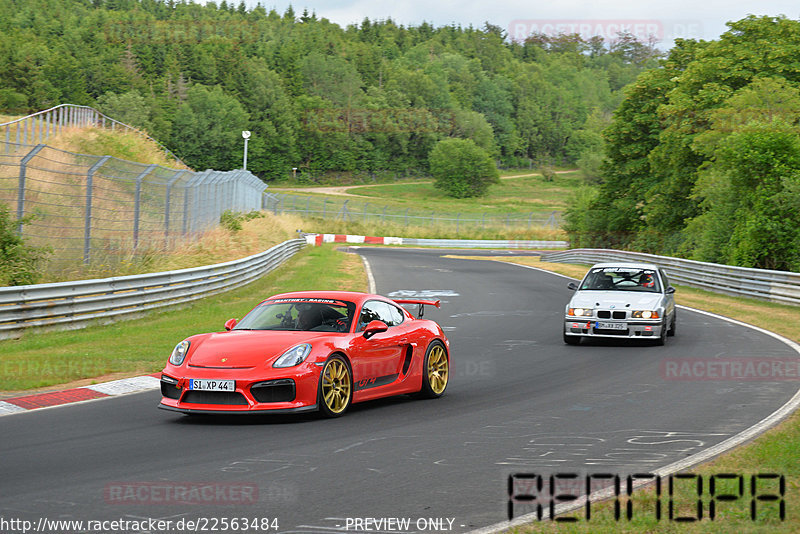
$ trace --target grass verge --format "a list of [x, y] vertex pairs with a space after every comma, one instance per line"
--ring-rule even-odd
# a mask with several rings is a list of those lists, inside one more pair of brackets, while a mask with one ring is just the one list
[[[443, 214], [485, 214], [489, 217], [508, 214], [534, 214], [534, 217], [541, 217], [555, 211], [562, 211], [567, 207], [568, 201], [583, 184], [580, 172], [559, 173], [553, 181], [548, 181], [538, 174], [524, 174], [520, 176], [503, 178], [500, 183], [492, 185], [484, 197], [458, 199], [450, 197], [427, 181], [402, 182], [351, 188], [346, 191], [354, 202], [369, 202], [372, 209], [381, 211], [385, 206], [388, 212], [402, 213], [407, 209], [414, 211], [427, 210], [435, 216]], [[334, 203], [341, 204], [344, 198], [340, 195], [327, 195], [310, 188], [291, 194], [301, 196], [326, 197]], [[361, 208], [354, 208], [351, 203], [353, 213], [356, 218]], [[302, 210], [302, 201], [299, 205]]]
[[[700, 501], [703, 512], [702, 521], [670, 521], [668, 514], [669, 498], [666, 478], [662, 482], [660, 499], [652, 485], [634, 491], [631, 501], [634, 511], [632, 521], [625, 517], [626, 503], [624, 481], [620, 496], [621, 514], [617, 519], [614, 500], [593, 504], [591, 519], [585, 520], [585, 509], [561, 516], [559, 521], [543, 521], [508, 530], [517, 533], [548, 532], [583, 533], [610, 532], [719, 533], [800, 533], [800, 464], [797, 459], [800, 448], [800, 413], [796, 412], [788, 418], [753, 441], [713, 460], [690, 469], [689, 473], [703, 477], [703, 495], [699, 497], [695, 481], [679, 481], [674, 492], [674, 517], [696, 518]], [[676, 300], [678, 304], [716, 313], [773, 331], [795, 341], [800, 341], [800, 308], [791, 306], [723, 295], [685, 286], [677, 286]], [[780, 519], [779, 501], [756, 500], [756, 521], [751, 518], [752, 491], [751, 476], [761, 474], [776, 474], [785, 476], [785, 521]], [[456, 257], [485, 260], [490, 259], [532, 266], [580, 279], [588, 266], [541, 262], [539, 257], [503, 257], [493, 258], [452, 255]], [[721, 474], [743, 475], [743, 495], [739, 497], [738, 479], [725, 480], [717, 479], [717, 495], [729, 494], [738, 497], [730, 502], [717, 501], [714, 521], [710, 519], [710, 479]], [[757, 495], [779, 495], [780, 489], [778, 480], [758, 480]], [[656, 520], [655, 511], [658, 502], [662, 508], [661, 520]], [[566, 518], [576, 518], [576, 522], [566, 522]]]
[[331, 246], [305, 248], [279, 269], [242, 288], [212, 296], [179, 309], [151, 313], [144, 318], [72, 331], [45, 333], [29, 331], [20, 339], [0, 341], [0, 392], [27, 390], [82, 380], [102, 382], [105, 378], [156, 372], [161, 369], [175, 344], [189, 335], [210, 331], [220, 331], [225, 320], [232, 317], [240, 318], [262, 299], [274, 294], [288, 291], [326, 289], [366, 291], [366, 281], [362, 262], [358, 256], [337, 251]]
[[168, 250], [154, 248], [149, 250], [142, 246], [135, 252], [131, 250], [104, 255], [101, 251], [96, 252], [92, 263], [87, 266], [78, 261], [64, 265], [59, 269], [44, 269], [40, 283], [68, 281], [149, 273], [209, 265], [239, 259], [264, 251], [277, 244], [297, 237], [296, 230], [303, 226], [301, 218], [288, 215], [278, 217], [264, 212], [264, 216], [242, 222], [242, 230], [231, 231], [221, 227], [217, 227], [176, 245]]

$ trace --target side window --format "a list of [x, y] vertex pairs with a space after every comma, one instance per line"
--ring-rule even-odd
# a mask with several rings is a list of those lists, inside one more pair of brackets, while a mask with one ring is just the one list
[[659, 269], [659, 273], [660, 273], [664, 288], [664, 291], [670, 287], [670, 283], [664, 270], [663, 269]]
[[368, 301], [362, 308], [359, 320], [357, 331], [363, 330], [370, 321], [377, 320], [384, 322], [389, 327], [398, 325], [402, 323], [404, 319], [402, 312], [393, 305], [380, 301]]
[[404, 321], [404, 316], [401, 310], [395, 306], [389, 304], [385, 304], [386, 308], [387, 307], [391, 322], [386, 325], [392, 326], [396, 326], [400, 324]]
[[379, 312], [378, 305], [381, 302], [375, 301], [369, 301], [363, 305], [359, 318], [357, 331], [365, 330], [364, 329], [368, 323], [374, 320], [382, 320]]

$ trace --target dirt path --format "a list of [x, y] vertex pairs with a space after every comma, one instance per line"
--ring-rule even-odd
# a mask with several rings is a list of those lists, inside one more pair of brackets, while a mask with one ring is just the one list
[[[359, 185], [335, 186], [296, 188], [269, 188], [268, 192], [306, 192], [338, 196], [363, 197], [360, 195], [355, 195], [347, 191], [354, 188], [377, 187], [385, 186], [391, 184], [361, 184]], [[499, 179], [503, 180], [535, 176], [541, 176], [540, 172], [531, 173], [516, 175], [504, 176]], [[577, 171], [577, 169], [555, 171], [556, 174], [563, 174]], [[422, 181], [414, 183], [422, 184], [433, 183], [430, 181]]]

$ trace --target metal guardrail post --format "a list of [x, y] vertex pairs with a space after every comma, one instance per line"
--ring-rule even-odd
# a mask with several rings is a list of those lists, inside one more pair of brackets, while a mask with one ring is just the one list
[[18, 235], [22, 236], [23, 226], [21, 221], [24, 215], [26, 184], [26, 171], [28, 162], [35, 156], [46, 146], [42, 144], [39, 144], [30, 151], [20, 162], [17, 202], [17, 220], [21, 222], [18, 223], [17, 231]]
[[104, 165], [112, 156], [104, 156], [91, 167], [87, 173], [86, 192], [85, 214], [84, 231], [84, 249], [83, 260], [84, 264], [88, 264], [90, 260], [91, 225], [93, 189], [93, 179], [94, 173]]

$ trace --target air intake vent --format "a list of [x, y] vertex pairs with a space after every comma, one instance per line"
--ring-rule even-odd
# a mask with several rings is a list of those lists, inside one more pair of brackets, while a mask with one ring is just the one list
[[244, 396], [238, 392], [199, 391], [187, 391], [183, 399], [183, 403], [194, 404], [206, 404], [229, 405], [248, 405]]
[[252, 395], [257, 402], [262, 403], [290, 402], [295, 399], [295, 384], [293, 380], [289, 379], [283, 379], [263, 382], [252, 385], [250, 389]]

